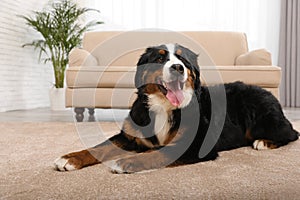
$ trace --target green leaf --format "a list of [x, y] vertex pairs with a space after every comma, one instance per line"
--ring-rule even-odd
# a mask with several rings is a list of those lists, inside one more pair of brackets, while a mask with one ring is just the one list
[[[64, 79], [64, 74], [68, 61], [68, 55], [73, 48], [81, 45], [83, 33], [104, 22], [95, 20], [88, 22], [84, 25], [80, 24], [79, 22], [82, 15], [88, 12], [95, 12], [100, 13], [99, 10], [88, 8], [81, 8], [71, 0], [53, 0], [41, 11], [33, 11], [32, 16], [17, 15], [24, 19], [25, 23], [36, 31], [41, 35], [42, 39], [36, 39], [29, 43], [22, 45], [22, 47], [32, 46], [34, 49], [39, 51], [39, 61], [43, 60], [44, 63], [52, 61], [55, 78], [55, 87], [63, 87]], [[45, 58], [41, 59], [44, 54]]]

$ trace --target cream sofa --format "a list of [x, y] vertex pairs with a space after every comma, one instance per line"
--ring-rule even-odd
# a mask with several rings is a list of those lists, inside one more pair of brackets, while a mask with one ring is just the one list
[[249, 52], [247, 40], [245, 33], [231, 32], [202, 31], [190, 32], [156, 32], [152, 31], [136, 32], [89, 32], [84, 35], [82, 49], [73, 49], [69, 56], [69, 67], [66, 72], [67, 89], [66, 90], [66, 107], [70, 107], [75, 108], [77, 121], [82, 121], [84, 109], [88, 107], [90, 115], [90, 119], [93, 119], [94, 108], [130, 108], [131, 105], [135, 98], [134, 78], [136, 69], [136, 63], [146, 47], [169, 43], [178, 43], [189, 48], [199, 54], [199, 63], [201, 70], [201, 75], [202, 83], [208, 85], [225, 82], [242, 81], [246, 83], [260, 86], [270, 91], [278, 98], [279, 88], [281, 76], [281, 68], [272, 65], [270, 53], [263, 49], [255, 50]]

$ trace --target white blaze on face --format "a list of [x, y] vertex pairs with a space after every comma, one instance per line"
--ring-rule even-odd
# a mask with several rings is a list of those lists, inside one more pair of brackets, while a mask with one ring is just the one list
[[166, 62], [163, 69], [163, 79], [165, 82], [169, 82], [173, 81], [172, 78], [170, 71], [171, 66], [175, 64], [179, 64], [183, 66], [184, 68], [184, 72], [182, 82], [185, 82], [187, 79], [187, 70], [185, 66], [181, 60], [179, 59], [174, 55], [175, 51], [175, 45], [173, 44], [168, 44], [166, 45], [169, 53], [169, 61]]
[[[165, 64], [163, 70], [163, 81], [167, 90], [166, 98], [167, 98], [172, 105], [176, 107], [180, 107], [183, 102], [184, 102], [186, 98], [185, 91], [185, 83], [187, 80], [188, 76], [187, 69], [182, 61], [179, 59], [174, 55], [176, 46], [173, 44], [166, 45], [169, 53], [169, 58], [168, 60]], [[176, 75], [172, 74], [171, 69], [172, 65], [181, 65], [183, 68], [183, 74], [181, 75]]]

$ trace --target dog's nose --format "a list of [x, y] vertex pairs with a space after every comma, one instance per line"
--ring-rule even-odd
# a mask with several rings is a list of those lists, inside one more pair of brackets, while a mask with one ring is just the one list
[[184, 67], [180, 64], [173, 64], [170, 68], [170, 70], [173, 74], [174, 72], [181, 75], [184, 73]]

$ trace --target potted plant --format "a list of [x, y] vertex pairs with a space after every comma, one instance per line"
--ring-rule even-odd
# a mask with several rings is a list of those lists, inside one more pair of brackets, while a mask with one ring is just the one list
[[[24, 46], [32, 46], [37, 50], [39, 50], [39, 61], [43, 60], [44, 63], [51, 62], [53, 68], [55, 80], [54, 86], [50, 91], [51, 106], [53, 110], [65, 109], [64, 105], [64, 84], [65, 70], [68, 64], [68, 55], [73, 48], [81, 45], [82, 37], [83, 33], [89, 30], [93, 27], [104, 22], [95, 20], [85, 23], [82, 22], [81, 17], [86, 13], [92, 11], [99, 12], [98, 10], [87, 8], [79, 8], [78, 5], [70, 0], [53, 0], [47, 5], [43, 11], [35, 11], [33, 16], [20, 16], [26, 20], [26, 24], [41, 34], [41, 39], [34, 40], [30, 43], [22, 45]], [[59, 95], [52, 98], [51, 95]]]

